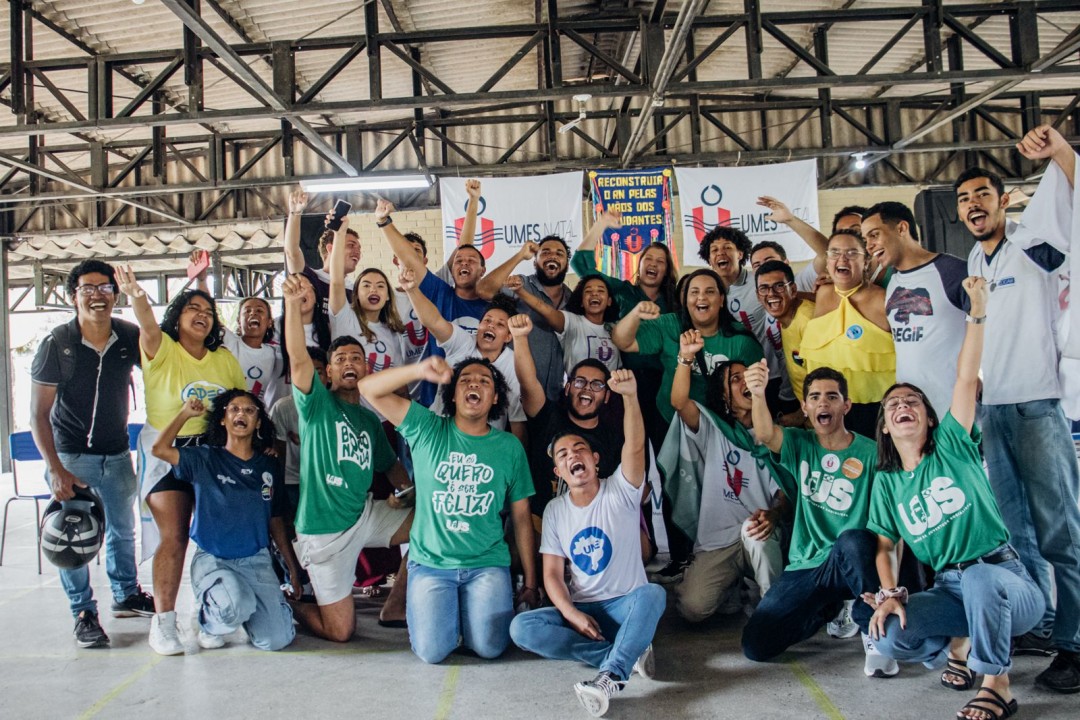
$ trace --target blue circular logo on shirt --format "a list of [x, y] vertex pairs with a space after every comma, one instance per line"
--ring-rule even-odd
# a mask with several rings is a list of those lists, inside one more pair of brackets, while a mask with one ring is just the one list
[[862, 336], [864, 332], [862, 326], [858, 325], [852, 325], [847, 328], [845, 334], [849, 339], [854, 340], [859, 340]]
[[574, 536], [570, 544], [571, 559], [578, 568], [587, 575], [594, 576], [604, 571], [610, 562], [612, 551], [612, 544], [609, 538], [600, 528], [593, 526], [584, 529]]
[[726, 457], [726, 461], [731, 465], [736, 465], [740, 462], [741, 457], [740, 453], [733, 449], [728, 453]]

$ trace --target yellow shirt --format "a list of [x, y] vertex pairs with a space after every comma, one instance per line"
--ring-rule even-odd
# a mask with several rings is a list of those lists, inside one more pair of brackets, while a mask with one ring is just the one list
[[850, 400], [854, 403], [879, 403], [885, 392], [895, 381], [895, 352], [892, 334], [864, 318], [847, 297], [841, 297], [839, 307], [823, 316], [814, 318], [806, 324], [799, 349], [808, 373], [820, 367], [830, 367], [842, 373], [847, 378]]
[[[152, 361], [142, 352], [142, 368], [144, 380], [147, 420], [155, 429], [162, 430], [173, 420], [189, 397], [198, 397], [208, 404], [219, 394], [234, 388], [246, 388], [246, 378], [235, 356], [223, 346], [214, 351], [206, 353], [202, 359], [196, 359], [168, 335], [163, 332], [159, 349]], [[207, 426], [204, 416], [188, 420], [181, 429], [180, 436], [190, 436], [202, 434]]]
[[809, 321], [813, 318], [816, 303], [806, 300], [802, 300], [789, 326], [785, 328], [781, 326], [782, 343], [786, 367], [795, 398], [801, 403], [803, 401], [804, 381], [807, 371], [805, 364], [800, 352], [804, 330]]

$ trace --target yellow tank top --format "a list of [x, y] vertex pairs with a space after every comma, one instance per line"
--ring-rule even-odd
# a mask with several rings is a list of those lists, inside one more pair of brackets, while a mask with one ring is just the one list
[[880, 401], [886, 391], [895, 381], [895, 350], [891, 332], [882, 329], [862, 316], [849, 300], [849, 296], [836, 291], [841, 298], [839, 306], [825, 315], [811, 319], [806, 325], [799, 350], [808, 373], [820, 367], [830, 367], [841, 372], [848, 382], [850, 400], [855, 403], [875, 403]]
[[815, 302], [803, 300], [788, 327], [781, 327], [781, 335], [786, 368], [795, 398], [801, 402], [803, 398], [804, 381], [807, 371], [801, 352], [802, 339], [806, 326], [813, 317]]

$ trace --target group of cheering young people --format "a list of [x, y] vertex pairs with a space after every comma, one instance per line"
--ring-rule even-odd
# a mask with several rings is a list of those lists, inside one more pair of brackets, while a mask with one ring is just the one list
[[[827, 626], [838, 637], [862, 633], [868, 677], [892, 677], [900, 659], [942, 668], [941, 685], [963, 692], [983, 683], [958, 716], [978, 720], [1016, 714], [1008, 678], [1012, 651], [1054, 656], [1036, 682], [1057, 692], [1080, 692], [1080, 474], [1060, 400], [1074, 391], [1059, 374], [1065, 324], [1059, 298], [1070, 247], [1071, 213], [1043, 211], [1073, 201], [1076, 155], [1055, 130], [1040, 126], [1017, 145], [1026, 158], [1052, 160], [1032, 207], [1014, 224], [1001, 180], [983, 169], [969, 169], [955, 181], [959, 216], [978, 241], [966, 261], [921, 246], [912, 211], [895, 201], [840, 212], [829, 237], [800, 221], [775, 197], [759, 201], [811, 245], [817, 258], [796, 275], [776, 242], [751, 243], [735, 227], [715, 227], [699, 243], [704, 267], [678, 277], [669, 247], [656, 243], [643, 250], [632, 282], [597, 273], [595, 246], [605, 230], [620, 224], [618, 212], [602, 212], [575, 252], [557, 235], [524, 244], [517, 256], [491, 271], [472, 241], [481, 183], [465, 183], [470, 199], [461, 242], [440, 272], [429, 271], [424, 238], [396, 230], [389, 202], [378, 200], [373, 219], [395, 255], [399, 278], [359, 266], [363, 248], [347, 220], [320, 240], [321, 269], [307, 265], [299, 243], [305, 195], [292, 194], [285, 231], [286, 278], [280, 315], [262, 298], [241, 300], [235, 329], [225, 328], [204, 281], [174, 298], [159, 323], [132, 270], [85, 260], [68, 277], [81, 343], [66, 348], [55, 332], [41, 344], [33, 369], [33, 429], [58, 500], [88, 485], [104, 503], [113, 616], [151, 616], [150, 646], [163, 655], [185, 652], [175, 611], [189, 536], [197, 546], [190, 566], [199, 647], [218, 648], [241, 626], [258, 649], [278, 650], [292, 643], [296, 625], [319, 637], [345, 643], [356, 633], [353, 585], [362, 551], [408, 544], [379, 623], [407, 629], [412, 651], [425, 662], [439, 663], [460, 646], [492, 659], [513, 643], [540, 656], [584, 661], [599, 673], [573, 687], [585, 709], [599, 717], [634, 672], [649, 678], [654, 672], [653, 637], [673, 582], [676, 611], [689, 623], [747, 605], [741, 648], [750, 660], [767, 661]], [[82, 647], [107, 646], [86, 568], [61, 571]], [[146, 392], [137, 477], [127, 452], [128, 378], [141, 365]], [[671, 562], [649, 582], [644, 568], [656, 551], [650, 498], [661, 489]], [[153, 553], [153, 597], [137, 585], [132, 503], [142, 508], [144, 556]], [[137, 328], [111, 316], [120, 293], [131, 301]], [[75, 355], [75, 374], [64, 373], [65, 353]], [[570, 268], [581, 278], [572, 290], [563, 282]], [[513, 274], [528, 259], [535, 272]]]

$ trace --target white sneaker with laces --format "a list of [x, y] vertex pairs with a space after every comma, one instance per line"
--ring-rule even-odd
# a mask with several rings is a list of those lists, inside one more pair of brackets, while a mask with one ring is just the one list
[[898, 674], [899, 668], [896, 661], [883, 655], [877, 650], [869, 636], [863, 632], [862, 637], [865, 655], [864, 673], [867, 677], [880, 678], [889, 678]]
[[853, 637], [859, 633], [859, 626], [852, 620], [851, 611], [853, 606], [854, 600], [844, 601], [842, 609], [834, 619], [827, 624], [826, 629], [828, 634], [832, 637], [840, 639], [844, 639]]
[[226, 643], [224, 637], [219, 635], [215, 635], [207, 632], [200, 627], [197, 634], [197, 641], [200, 648], [207, 650], [218, 649], [224, 647]]
[[152, 617], [149, 638], [149, 644], [154, 651], [161, 655], [184, 655], [185, 649], [180, 639], [176, 621], [176, 612], [157, 613]]
[[647, 679], [653, 679], [655, 672], [655, 658], [652, 644], [650, 644], [640, 656], [633, 666], [632, 671]]
[[576, 696], [588, 713], [594, 717], [602, 717], [608, 709], [610, 698], [619, 693], [625, 683], [614, 679], [608, 671], [601, 671], [593, 680], [580, 682], [574, 686]]

